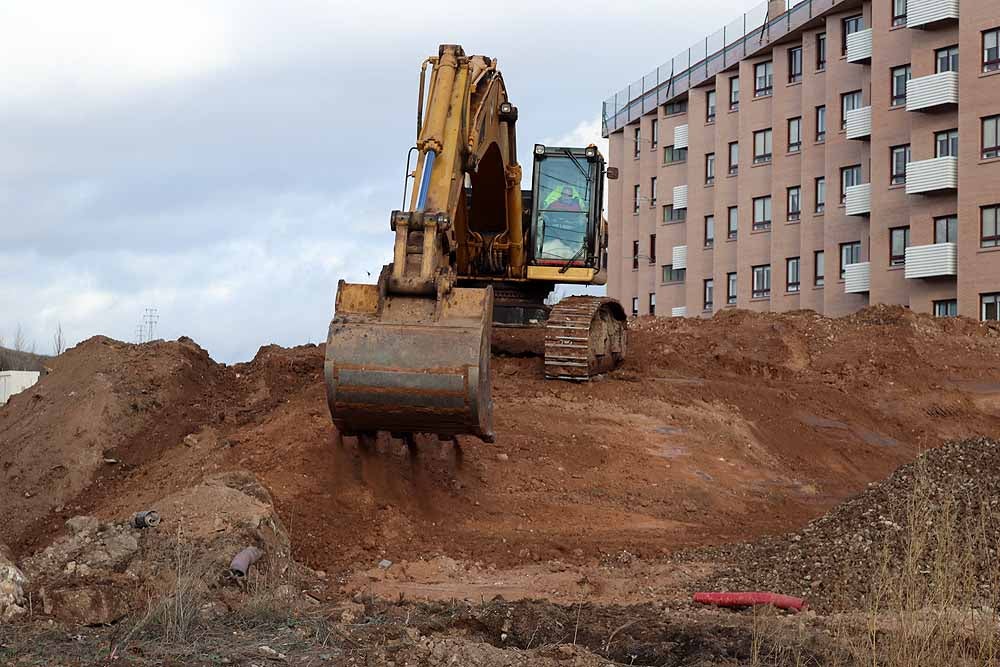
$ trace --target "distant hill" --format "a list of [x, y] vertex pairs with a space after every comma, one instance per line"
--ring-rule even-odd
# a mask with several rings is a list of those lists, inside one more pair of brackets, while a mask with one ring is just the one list
[[11, 370], [42, 371], [50, 358], [49, 356], [45, 355], [34, 354], [29, 352], [19, 352], [8, 348], [0, 347], [0, 371]]

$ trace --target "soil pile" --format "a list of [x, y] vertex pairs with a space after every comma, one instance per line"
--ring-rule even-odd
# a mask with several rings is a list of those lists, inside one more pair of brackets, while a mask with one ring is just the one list
[[[224, 367], [190, 340], [133, 345], [94, 337], [52, 361], [52, 372], [0, 411], [0, 536], [22, 560], [67, 534], [66, 520], [81, 514], [115, 522], [215, 475], [244, 469], [255, 475], [271, 495], [297, 561], [330, 573], [331, 592], [352, 572], [367, 571], [382, 561], [418, 563], [451, 559], [481, 573], [519, 568], [588, 567], [622, 558], [652, 560], [682, 548], [743, 541], [796, 529], [941, 441], [995, 432], [1000, 424], [1000, 352], [995, 328], [961, 319], [943, 320], [880, 306], [836, 321], [810, 313], [768, 314], [728, 311], [709, 319], [643, 319], [632, 325], [626, 366], [584, 385], [543, 380], [540, 332], [499, 330], [494, 341], [494, 393], [497, 445], [461, 438], [461, 448], [421, 437], [416, 458], [401, 443], [383, 436], [374, 451], [361, 451], [351, 439], [338, 446], [325, 402], [322, 347], [262, 348], [252, 362]], [[470, 592], [457, 583], [448, 593], [461, 598]], [[512, 591], [531, 588], [511, 576]], [[177, 518], [164, 514], [164, 531]], [[211, 510], [195, 521], [215, 521]]]
[[[936, 562], [954, 565], [983, 552], [987, 560], [968, 562], [974, 582], [957, 581], [958, 586], [970, 584], [970, 594], [980, 593], [983, 603], [993, 603], [998, 574], [989, 553], [995, 555], [1000, 537], [1000, 443], [985, 437], [949, 443], [921, 455], [915, 462], [901, 467], [883, 482], [872, 484], [868, 489], [794, 533], [737, 546], [708, 549], [694, 553], [693, 557], [734, 564], [703, 583], [714, 590], [774, 590], [802, 596], [823, 610], [833, 607], [856, 608], [871, 600], [873, 581], [886, 585], [890, 579], [874, 576], [885, 567], [890, 573], [904, 566], [908, 552], [921, 578], [930, 578]], [[954, 572], [956, 579], [965, 574]]]

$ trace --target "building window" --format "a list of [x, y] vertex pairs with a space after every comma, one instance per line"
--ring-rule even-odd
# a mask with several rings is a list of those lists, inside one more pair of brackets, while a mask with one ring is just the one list
[[651, 139], [652, 149], [655, 150], [658, 146], [659, 135], [658, 124], [658, 120], [655, 118], [651, 120]]
[[715, 153], [708, 153], [705, 157], [705, 184], [714, 184], [715, 178]]
[[986, 294], [981, 294], [981, 319], [984, 321], [995, 321], [1000, 320], [1000, 293], [988, 293]]
[[632, 297], [632, 316], [638, 316], [638, 309], [639, 301], [638, 297]]
[[948, 72], [957, 72], [959, 64], [958, 55], [958, 45], [947, 47], [935, 50], [935, 73]]
[[958, 140], [958, 129], [947, 130], [935, 133], [935, 157], [947, 157], [945, 156], [957, 157], [959, 145]]
[[752, 298], [764, 298], [770, 296], [771, 284], [771, 269], [770, 265], [752, 266]]
[[982, 40], [983, 46], [983, 71], [988, 72], [1000, 70], [1000, 28], [996, 28], [983, 32]]
[[727, 237], [729, 240], [733, 240], [737, 238], [738, 230], [738, 206], [728, 207], [727, 214], [728, 212], [727, 229]]
[[991, 158], [1000, 157], [1000, 115], [982, 118], [982, 158]]
[[669, 223], [683, 221], [686, 219], [686, 208], [675, 208], [671, 205], [665, 205], [663, 208], [663, 223]]
[[794, 186], [787, 189], [787, 219], [790, 221], [796, 221], [800, 219], [801, 211], [801, 188], [798, 186]]
[[985, 206], [981, 208], [981, 247], [995, 247], [1000, 246], [1000, 214], [1000, 205]]
[[757, 131], [753, 133], [754, 139], [754, 164], [759, 164], [771, 162], [772, 158], [772, 131], [769, 127], [768, 129]]
[[683, 99], [675, 102], [669, 102], [665, 105], [664, 114], [668, 116], [687, 112], [687, 99]]
[[729, 102], [731, 111], [735, 111], [739, 109], [740, 86], [740, 80], [738, 76], [734, 76], [729, 78]]
[[739, 169], [739, 142], [729, 142], [729, 159], [728, 172], [731, 176], [737, 174]]
[[649, 295], [648, 303], [649, 311], [649, 316], [654, 316], [656, 308], [656, 294], [652, 291]]
[[891, 106], [905, 106], [907, 94], [907, 83], [911, 78], [911, 67], [908, 63], [907, 65], [892, 68], [891, 73]]
[[841, 130], [846, 129], [846, 116], [848, 111], [858, 109], [862, 107], [863, 101], [862, 91], [859, 90], [841, 94], [842, 103], [841, 124]]
[[846, 188], [861, 184], [861, 165], [853, 165], [841, 168], [841, 204], [846, 204]]
[[799, 292], [800, 288], [800, 257], [786, 258], [786, 292]]
[[772, 197], [770, 195], [762, 197], [753, 198], [753, 213], [752, 230], [766, 230], [771, 228], [772, 218]]
[[802, 80], [803, 70], [803, 51], [801, 46], [792, 48], [788, 50], [789, 64], [789, 82], [794, 83]]
[[825, 177], [819, 177], [815, 179], [815, 213], [823, 213], [825, 209]]
[[957, 243], [957, 230], [958, 218], [954, 215], [946, 216], [934, 218], [934, 244], [947, 243]]
[[656, 234], [651, 234], [649, 238], [649, 264], [656, 264]]
[[736, 303], [736, 273], [726, 273], [726, 304], [732, 304]]
[[712, 309], [713, 305], [713, 297], [714, 285], [712, 279], [704, 279], [703, 296], [703, 309], [707, 311]]
[[711, 90], [706, 93], [706, 122], [711, 123], [716, 120], [716, 90]]
[[826, 134], [826, 109], [825, 105], [816, 107], [816, 142], [824, 142]]
[[632, 266], [633, 270], [637, 270], [639, 267], [639, 241], [635, 240], [633, 243], [633, 251]]
[[818, 251], [814, 251], [814, 285], [817, 287], [823, 287], [825, 282], [824, 251], [820, 250]]
[[655, 208], [657, 197], [657, 177], [651, 177], [650, 182], [650, 206]]
[[797, 117], [788, 119], [788, 151], [792, 153], [800, 152], [801, 148], [801, 128], [802, 126], [801, 117]]
[[636, 214], [639, 212], [640, 190], [640, 186], [635, 184], [633, 192], [633, 213]]
[[635, 158], [638, 158], [640, 154], [641, 139], [640, 128], [636, 127], [634, 130], [634, 150], [633, 154]]
[[864, 29], [864, 20], [862, 15], [857, 15], [842, 20], [842, 55], [847, 56], [847, 40], [849, 35], [860, 31]]
[[674, 269], [673, 265], [662, 265], [662, 283], [683, 283], [686, 277], [686, 269], [681, 268], [679, 269]]
[[687, 154], [687, 148], [675, 148], [674, 145], [669, 145], [664, 147], [663, 156], [663, 160], [665, 164], [679, 163], [686, 162]]
[[890, 228], [890, 266], [901, 266], [905, 264], [905, 253], [906, 249], [910, 244], [910, 230], [909, 226]]
[[704, 217], [704, 247], [709, 248], [714, 246], [714, 215], [709, 215]]
[[911, 156], [910, 144], [892, 147], [890, 150], [890, 165], [891, 173], [890, 182], [894, 185], [905, 184], [906, 180], [906, 165], [910, 162]]
[[892, 26], [904, 26], [907, 22], [907, 0], [892, 0]]
[[946, 300], [939, 300], [933, 301], [933, 313], [935, 317], [957, 317], [957, 299], [948, 299]]
[[826, 33], [824, 32], [817, 35], [816, 48], [817, 55], [816, 62], [816, 67], [817, 71], [823, 71], [826, 67]]
[[773, 91], [773, 65], [772, 61], [766, 61], [755, 65], [755, 97], [759, 97], [770, 96]]
[[846, 274], [846, 266], [860, 262], [861, 252], [861, 241], [853, 241], [855, 242], [844, 243], [840, 244], [840, 279], [844, 281]]

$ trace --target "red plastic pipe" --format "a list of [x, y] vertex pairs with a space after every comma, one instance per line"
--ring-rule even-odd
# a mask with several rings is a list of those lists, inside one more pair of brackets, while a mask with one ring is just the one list
[[781, 609], [799, 612], [807, 608], [807, 602], [800, 598], [767, 592], [698, 592], [693, 595], [694, 602], [724, 607], [746, 607], [758, 605], [770, 605]]

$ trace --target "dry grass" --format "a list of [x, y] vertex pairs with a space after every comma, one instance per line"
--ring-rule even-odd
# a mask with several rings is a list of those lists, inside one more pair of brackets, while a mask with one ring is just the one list
[[[903, 502], [898, 516], [877, 518], [893, 522], [884, 541], [872, 555], [867, 607], [863, 612], [837, 614], [820, 625], [833, 635], [840, 649], [821, 663], [838, 667], [984, 666], [1000, 664], [1000, 573], [998, 529], [1000, 525], [1000, 500], [982, 496], [975, 487], [945, 489], [935, 486], [927, 470], [917, 467], [912, 493]], [[755, 615], [752, 666], [820, 664], [802, 662], [802, 648], [808, 638], [801, 633], [804, 623], [797, 623], [798, 634], [767, 612]], [[763, 645], [771, 648], [766, 655], [760, 649]]]

